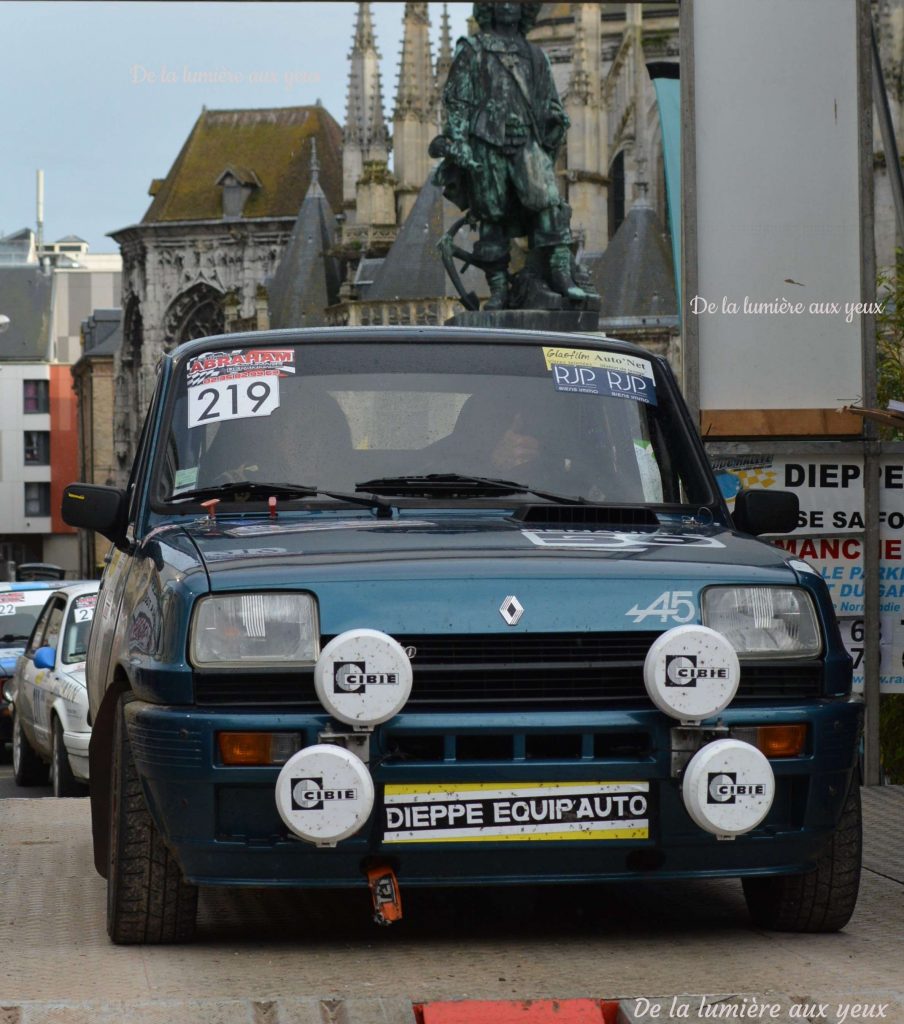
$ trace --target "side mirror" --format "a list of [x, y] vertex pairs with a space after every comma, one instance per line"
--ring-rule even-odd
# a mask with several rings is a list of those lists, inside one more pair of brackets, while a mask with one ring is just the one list
[[124, 538], [126, 510], [126, 492], [116, 488], [82, 483], [75, 483], [65, 487], [62, 503], [62, 517], [67, 524], [74, 527], [93, 530], [100, 533], [116, 544], [120, 544]]
[[787, 491], [741, 490], [736, 497], [733, 518], [736, 530], [758, 536], [764, 534], [781, 534], [790, 532], [797, 527], [799, 508], [799, 500], [797, 495]]
[[54, 669], [56, 657], [54, 648], [49, 646], [45, 646], [37, 649], [34, 658], [34, 665], [36, 669]]

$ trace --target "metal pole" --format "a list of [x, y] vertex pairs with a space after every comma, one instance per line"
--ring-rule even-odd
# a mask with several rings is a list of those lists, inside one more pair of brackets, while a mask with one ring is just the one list
[[[866, 721], [864, 743], [864, 783], [877, 786], [881, 781], [879, 733], [880, 713], [880, 561], [880, 491], [881, 445], [877, 438], [877, 427], [872, 421], [864, 421], [864, 507], [865, 529], [864, 552], [864, 698], [866, 705]], [[874, 299], [876, 288], [876, 269], [872, 143], [873, 84], [875, 68], [871, 68], [874, 42], [869, 0], [860, 0], [858, 7], [858, 75], [861, 281], [861, 301], [868, 302]], [[861, 319], [861, 339], [864, 406], [874, 407], [876, 403], [877, 367], [874, 318], [864, 314]]]
[[679, 310], [683, 341], [682, 362], [682, 377], [684, 396], [694, 421], [700, 425], [699, 328], [697, 317], [686, 313], [691, 299], [697, 294], [698, 276], [697, 253], [697, 197], [694, 38], [694, 0], [684, 0], [679, 7], [679, 48], [681, 56], [681, 165], [682, 169], [681, 268], [683, 309]]
[[881, 133], [889, 181], [894, 202], [899, 236], [904, 237], [904, 181], [884, 79], [874, 25], [870, 17], [869, 31], [871, 42], [871, 52], [873, 99]]

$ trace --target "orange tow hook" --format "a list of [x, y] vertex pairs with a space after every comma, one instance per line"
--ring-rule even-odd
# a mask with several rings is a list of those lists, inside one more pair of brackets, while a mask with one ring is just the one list
[[389, 865], [379, 864], [367, 868], [367, 876], [372, 898], [374, 913], [374, 920], [377, 924], [387, 926], [400, 920], [403, 916], [400, 891], [398, 881], [394, 871]]

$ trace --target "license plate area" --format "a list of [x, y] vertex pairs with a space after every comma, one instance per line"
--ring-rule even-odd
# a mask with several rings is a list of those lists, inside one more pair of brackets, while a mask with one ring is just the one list
[[383, 842], [389, 845], [407, 843], [649, 840], [650, 833], [650, 783], [642, 781], [540, 782], [448, 784], [388, 784], [384, 787]]

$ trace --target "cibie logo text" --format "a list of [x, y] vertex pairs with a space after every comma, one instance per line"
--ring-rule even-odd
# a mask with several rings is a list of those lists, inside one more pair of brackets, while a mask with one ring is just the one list
[[728, 678], [728, 669], [724, 668], [698, 666], [696, 655], [668, 655], [666, 659], [666, 686], [679, 687], [695, 687], [698, 680], [724, 680]]
[[365, 693], [368, 686], [392, 685], [398, 685], [398, 673], [388, 673], [368, 671], [368, 667], [365, 662], [335, 662], [334, 667], [334, 693]]
[[764, 796], [766, 789], [764, 784], [742, 783], [737, 782], [736, 773], [723, 772], [719, 773], [709, 773], [708, 781], [707, 804], [735, 804], [737, 796]]
[[357, 791], [353, 788], [341, 788], [327, 789], [323, 788], [323, 777], [300, 777], [291, 779], [291, 804], [292, 810], [306, 811], [317, 810], [323, 810], [325, 802], [344, 801], [353, 801], [357, 799]]

